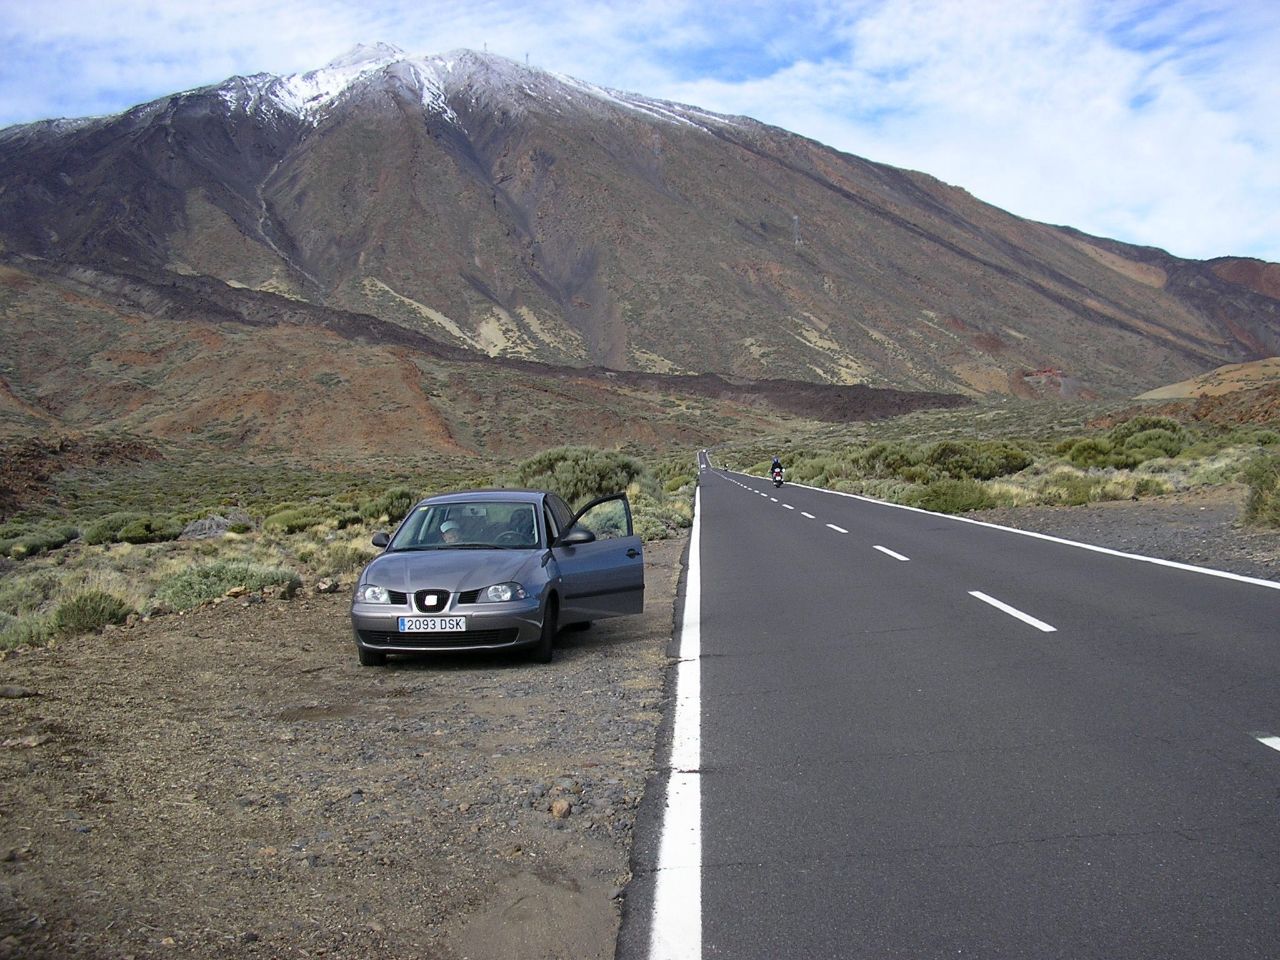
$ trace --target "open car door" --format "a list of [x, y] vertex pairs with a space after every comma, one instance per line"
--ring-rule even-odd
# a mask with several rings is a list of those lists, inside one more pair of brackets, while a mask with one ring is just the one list
[[583, 621], [640, 613], [643, 607], [644, 587], [644, 564], [640, 537], [634, 533], [629, 502], [625, 494], [621, 493], [595, 499], [580, 511], [552, 548], [560, 570], [562, 585], [561, 621], [566, 622]]

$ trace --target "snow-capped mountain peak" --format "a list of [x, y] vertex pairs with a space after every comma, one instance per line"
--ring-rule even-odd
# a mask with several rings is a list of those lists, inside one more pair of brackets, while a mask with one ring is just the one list
[[370, 45], [361, 44], [319, 69], [281, 78], [271, 86], [273, 97], [287, 110], [302, 117], [313, 116], [331, 103], [354, 83], [365, 76], [376, 72], [405, 57], [404, 51], [383, 42]]

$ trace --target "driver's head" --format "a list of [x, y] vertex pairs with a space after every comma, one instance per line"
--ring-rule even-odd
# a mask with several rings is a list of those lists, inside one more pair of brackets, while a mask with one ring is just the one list
[[443, 523], [440, 527], [442, 538], [447, 543], [452, 543], [457, 542], [461, 534], [460, 526], [456, 521], [448, 520]]

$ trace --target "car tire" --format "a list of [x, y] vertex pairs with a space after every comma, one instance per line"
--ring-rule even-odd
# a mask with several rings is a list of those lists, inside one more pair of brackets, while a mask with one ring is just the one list
[[548, 600], [544, 614], [539, 639], [530, 652], [530, 658], [533, 662], [542, 663], [550, 663], [553, 658], [555, 637], [558, 631], [558, 604], [554, 596]]
[[386, 664], [387, 656], [385, 652], [368, 649], [357, 643], [357, 648], [359, 661], [362, 666], [382, 666]]
[[567, 625], [566, 630], [583, 631], [590, 629], [592, 625], [592, 621], [579, 621]]

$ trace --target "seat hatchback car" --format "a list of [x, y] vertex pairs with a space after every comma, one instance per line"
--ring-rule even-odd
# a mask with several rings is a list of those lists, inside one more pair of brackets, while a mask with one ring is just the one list
[[555, 492], [530, 490], [477, 490], [433, 496], [416, 504], [391, 536], [376, 533], [372, 542], [384, 551], [361, 572], [352, 601], [351, 618], [359, 660], [363, 665], [384, 665], [388, 654], [434, 653], [443, 651], [528, 649], [533, 659], [549, 663], [559, 627], [642, 612], [644, 586], [642, 544], [633, 529], [630, 505], [624, 493], [598, 498], [575, 514]]

